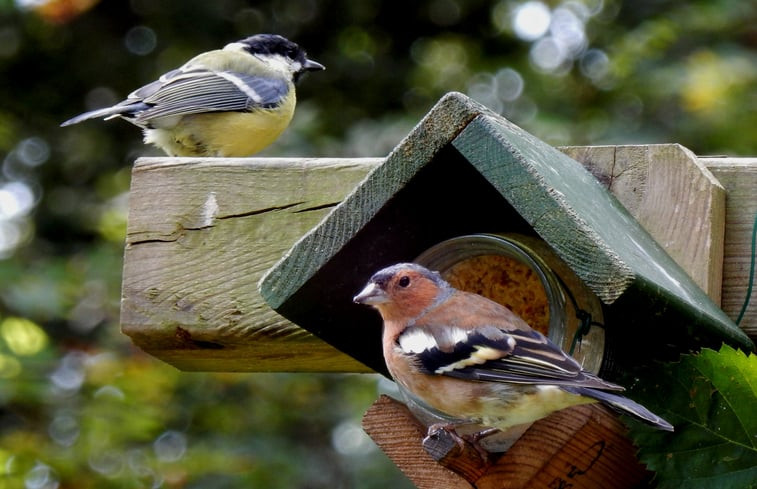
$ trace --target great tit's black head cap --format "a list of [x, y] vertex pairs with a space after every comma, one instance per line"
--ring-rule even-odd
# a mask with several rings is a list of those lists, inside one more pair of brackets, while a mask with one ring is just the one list
[[306, 55], [303, 49], [295, 43], [279, 35], [273, 34], [258, 34], [238, 41], [238, 43], [245, 45], [248, 52], [252, 54], [277, 54], [298, 61], [304, 62]]
[[297, 78], [300, 72], [321, 70], [325, 67], [319, 63], [308, 59], [305, 50], [295, 43], [282, 36], [275, 34], [257, 34], [238, 41], [239, 44], [242, 44], [249, 53], [255, 55], [278, 55], [292, 60], [298, 63], [300, 68], [295, 75]]

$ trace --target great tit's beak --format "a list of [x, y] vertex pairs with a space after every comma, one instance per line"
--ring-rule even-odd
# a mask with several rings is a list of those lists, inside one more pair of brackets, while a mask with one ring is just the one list
[[325, 70], [325, 66], [313, 60], [307, 59], [306, 59], [304, 64], [303, 66], [303, 70], [308, 71], [316, 71]]
[[376, 305], [388, 302], [389, 298], [385, 291], [374, 282], [370, 282], [360, 293], [353, 298], [354, 303], [369, 305]]

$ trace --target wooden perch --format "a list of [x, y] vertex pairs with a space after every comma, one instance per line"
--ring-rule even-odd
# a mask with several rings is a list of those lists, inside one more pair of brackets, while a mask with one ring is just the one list
[[722, 186], [693, 153], [679, 145], [667, 145], [566, 147], [561, 150], [581, 163], [616, 196], [636, 219], [709, 296], [719, 306], [721, 298], [723, 242], [726, 193]]
[[121, 323], [123, 331], [142, 349], [183, 370], [226, 371], [367, 371], [366, 367], [278, 315], [262, 301], [257, 291], [257, 283], [263, 273], [299, 238], [329, 212], [382, 159], [231, 159], [145, 158], [137, 161], [133, 169], [124, 268]]
[[440, 464], [435, 462], [422, 445], [427, 430], [420, 425], [404, 405], [383, 395], [367, 412], [363, 419], [363, 429], [419, 489], [493, 489], [497, 488], [522, 489], [553, 489], [557, 488], [588, 489], [629, 489], [639, 486], [651, 476], [635, 457], [636, 449], [625, 436], [626, 428], [618, 418], [599, 405], [585, 405], [559, 411], [534, 423], [505, 454], [493, 454], [491, 463], [482, 460], [468, 447], [453, 450]]
[[[727, 192], [723, 265], [722, 302], [721, 307], [732, 318], [737, 318], [746, 299], [751, 256], [751, 240], [757, 214], [757, 158], [706, 157], [700, 159], [719, 181]], [[757, 283], [752, 292], [751, 305], [745, 312], [739, 326], [753, 339], [757, 340]]]

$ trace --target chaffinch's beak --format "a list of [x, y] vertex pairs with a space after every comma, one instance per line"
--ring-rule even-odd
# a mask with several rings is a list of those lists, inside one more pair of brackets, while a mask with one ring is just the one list
[[389, 301], [389, 298], [385, 291], [374, 282], [370, 282], [360, 293], [353, 298], [353, 301], [358, 304], [375, 305], [381, 304]]

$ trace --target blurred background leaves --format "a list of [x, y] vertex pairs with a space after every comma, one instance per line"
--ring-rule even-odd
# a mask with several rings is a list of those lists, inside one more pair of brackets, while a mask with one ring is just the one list
[[362, 375], [232, 374], [182, 373], [135, 350], [118, 330], [120, 276], [131, 164], [137, 156], [159, 154], [141, 143], [139, 131], [123, 121], [93, 122], [62, 129], [57, 124], [82, 111], [110, 104], [194, 55], [256, 32], [276, 32], [297, 41], [328, 70], [305, 78], [298, 89], [299, 102], [293, 125], [264, 156], [385, 156], [442, 94], [452, 90], [463, 91], [551, 144], [681, 143], [699, 154], [757, 155], [757, 4], [738, 0], [677, 2], [664, 0], [432, 0], [401, 2], [331, 0], [199, 1], [0, 0], [0, 341], [0, 488], [50, 489], [67, 488], [411, 487], [359, 430], [359, 417], [376, 396], [376, 378]]

